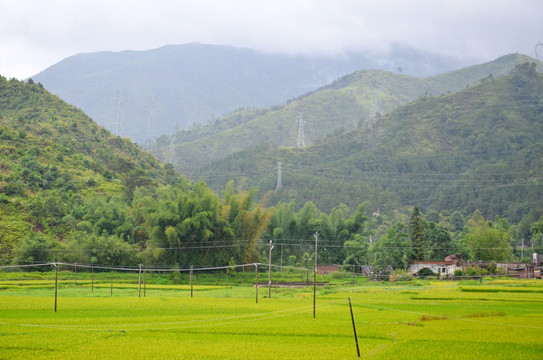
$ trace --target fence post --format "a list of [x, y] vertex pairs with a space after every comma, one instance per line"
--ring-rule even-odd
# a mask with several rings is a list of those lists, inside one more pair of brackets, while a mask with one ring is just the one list
[[146, 275], [147, 271], [145, 269], [144, 274], [144, 297], [146, 297]]
[[93, 268], [93, 267], [91, 267], [91, 292], [95, 291], [94, 290], [94, 280], [93, 273], [94, 275]]

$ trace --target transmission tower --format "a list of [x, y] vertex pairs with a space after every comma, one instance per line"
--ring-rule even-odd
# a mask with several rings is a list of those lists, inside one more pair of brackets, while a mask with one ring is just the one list
[[279, 190], [282, 186], [282, 162], [277, 162], [278, 167], [277, 172], [278, 177], [277, 178], [277, 185], [275, 191]]
[[169, 158], [168, 162], [173, 165], [175, 164], [175, 143], [176, 133], [175, 133], [170, 137], [169, 152]]
[[541, 63], [543, 63], [543, 43], [539, 42], [535, 45], [535, 55], [537, 60]]
[[304, 128], [303, 124], [306, 122], [303, 119], [303, 112], [300, 112], [300, 118], [298, 121], [299, 126], [298, 129], [298, 133], [297, 146], [298, 148], [302, 147], [305, 148], [305, 145]]
[[148, 115], [146, 128], [147, 128], [146, 134], [147, 138], [146, 137], [145, 143], [147, 150], [151, 150], [155, 148], [156, 144], [156, 127], [155, 120], [157, 109], [156, 103], [158, 99], [154, 96], [148, 97], [146, 108]]
[[115, 132], [117, 136], [119, 136], [123, 137], [124, 135], [123, 122], [124, 124], [124, 104], [125, 104], [127, 100], [126, 93], [117, 93], [117, 100], [116, 98], [117, 106], [117, 116], [114, 128], [114, 132]]

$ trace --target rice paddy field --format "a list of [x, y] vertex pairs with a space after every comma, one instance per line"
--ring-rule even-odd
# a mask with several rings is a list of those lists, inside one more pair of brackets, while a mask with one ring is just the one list
[[74, 282], [72, 274], [65, 274], [58, 283], [57, 313], [54, 309], [54, 278], [49, 274], [0, 274], [0, 359], [273, 359], [358, 359], [349, 304], [351, 298], [361, 359], [543, 359], [543, 281], [510, 279], [475, 281], [456, 281], [418, 280], [406, 282], [338, 281], [331, 280], [329, 285], [317, 288], [315, 315], [313, 319], [313, 287], [273, 288], [269, 299], [267, 286], [257, 291], [251, 282], [236, 282], [232, 276], [230, 285], [203, 280], [193, 286], [193, 297], [189, 285], [162, 284], [158, 281], [146, 283], [143, 290], [132, 280], [114, 279], [113, 283], [104, 275], [90, 281], [87, 273]]

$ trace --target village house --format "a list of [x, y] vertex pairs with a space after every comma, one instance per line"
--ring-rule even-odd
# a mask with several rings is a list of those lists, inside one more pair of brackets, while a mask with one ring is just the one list
[[[434, 273], [440, 276], [453, 276], [456, 269], [465, 271], [470, 266], [482, 266], [491, 264], [491, 262], [463, 262], [461, 254], [453, 254], [445, 257], [444, 261], [414, 261], [409, 265], [408, 272], [412, 274], [417, 274], [421, 269], [428, 268]], [[532, 263], [511, 262], [495, 263], [496, 267], [501, 270], [505, 275], [523, 278], [542, 278], [543, 259], [543, 255], [534, 253]]]
[[409, 265], [408, 272], [412, 274], [418, 273], [421, 269], [428, 268], [434, 273], [440, 276], [453, 276], [456, 269], [462, 269], [462, 258], [461, 254], [452, 254], [446, 257], [445, 257], [444, 261], [414, 261]]

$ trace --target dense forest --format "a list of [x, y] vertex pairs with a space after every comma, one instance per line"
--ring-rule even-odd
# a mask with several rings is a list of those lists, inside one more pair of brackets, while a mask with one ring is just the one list
[[[265, 166], [279, 159], [297, 169], [321, 169], [316, 182], [307, 176], [298, 178], [311, 191], [302, 197], [293, 192], [295, 177], [285, 174], [283, 188], [264, 192], [257, 168], [252, 174], [257, 183], [228, 181], [215, 193], [203, 182], [191, 182], [175, 171], [171, 164], [163, 165], [128, 140], [113, 135], [96, 124], [82, 112], [49, 93], [39, 83], [0, 79], [0, 259], [3, 264], [39, 263], [53, 260], [92, 264], [136, 265], [140, 263], [162, 266], [219, 265], [266, 261], [270, 239], [274, 244], [273, 263], [308, 267], [313, 261], [314, 237], [318, 235], [320, 263], [340, 264], [350, 271], [371, 263], [383, 271], [406, 267], [411, 260], [439, 260], [451, 253], [461, 253], [468, 259], [497, 261], [518, 258], [523, 252], [519, 245], [520, 235], [538, 251], [543, 251], [540, 186], [541, 154], [542, 78], [529, 63], [515, 69], [509, 77], [488, 79], [478, 86], [455, 94], [422, 98], [383, 117], [373, 124], [307, 149], [271, 149], [264, 145], [248, 162]], [[241, 152], [223, 162], [227, 167], [237, 160], [242, 167], [248, 157]], [[389, 179], [381, 186], [376, 186], [374, 181], [359, 181], [375, 170], [375, 178]], [[288, 202], [273, 200], [282, 192], [290, 193]], [[436, 173], [453, 180], [431, 182]], [[350, 178], [359, 179], [354, 188], [346, 182]], [[464, 196], [465, 185], [474, 192]], [[488, 184], [490, 174], [499, 181]], [[521, 174], [524, 182], [514, 178], [512, 174]], [[502, 214], [510, 214], [511, 224]], [[518, 212], [505, 213], [508, 208]]]

